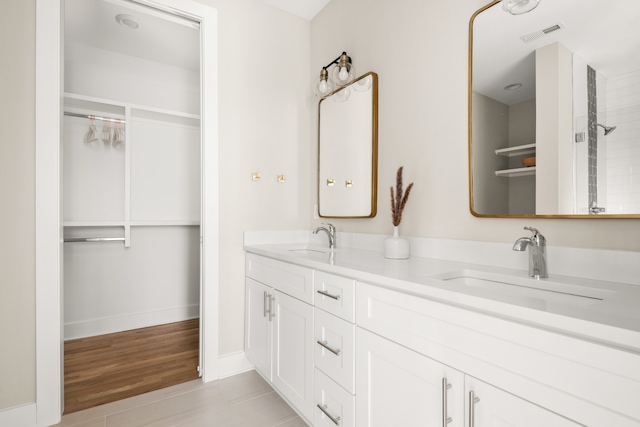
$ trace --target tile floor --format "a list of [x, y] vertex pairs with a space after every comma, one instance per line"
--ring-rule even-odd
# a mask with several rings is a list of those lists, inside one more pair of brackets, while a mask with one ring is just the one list
[[307, 427], [307, 425], [275, 391], [253, 370], [242, 374], [206, 384], [196, 380], [63, 416], [57, 427], [131, 427], [136, 426], [227, 427]]

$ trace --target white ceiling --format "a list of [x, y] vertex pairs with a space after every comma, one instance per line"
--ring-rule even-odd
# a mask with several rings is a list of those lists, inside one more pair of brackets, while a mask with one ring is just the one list
[[[65, 43], [69, 42], [82, 44], [192, 70], [199, 70], [199, 31], [195, 22], [158, 10], [121, 0], [65, 0]], [[120, 25], [115, 18], [119, 14], [131, 15], [140, 26], [136, 29], [129, 29]]]
[[304, 18], [310, 20], [331, 1], [329, 0], [261, 0], [264, 2], [278, 8], [299, 16]]
[[[640, 23], [640, 0], [628, 0], [586, 1], [582, 0], [542, 0], [539, 6], [530, 13], [514, 16], [503, 11], [500, 3], [478, 15], [473, 24], [473, 90], [507, 104], [521, 102], [535, 97], [534, 53], [535, 49], [557, 42], [561, 43], [606, 77], [640, 69]], [[549, 27], [559, 23], [565, 27], [526, 44], [520, 37]], [[503, 87], [514, 83], [523, 83], [523, 88], [507, 92]]]
[[[199, 70], [199, 30], [192, 26], [193, 22], [167, 13], [125, 0], [65, 0], [65, 42], [82, 44], [102, 49], [196, 71]], [[313, 18], [330, 0], [261, 0], [266, 3], [309, 20]], [[115, 18], [119, 14], [131, 15], [140, 26], [136, 29], [129, 29], [120, 25]]]

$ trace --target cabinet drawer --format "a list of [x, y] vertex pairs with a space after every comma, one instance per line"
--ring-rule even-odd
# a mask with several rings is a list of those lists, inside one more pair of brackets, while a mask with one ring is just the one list
[[286, 294], [311, 304], [313, 304], [313, 272], [311, 269], [252, 254], [246, 254], [246, 276], [276, 289]]
[[321, 310], [316, 307], [314, 311], [314, 365], [351, 393], [354, 393], [354, 358], [355, 346], [354, 331], [355, 325]]
[[354, 280], [319, 271], [315, 271], [314, 278], [315, 305], [326, 311], [353, 323], [355, 322], [354, 295], [355, 282]]
[[352, 427], [356, 424], [354, 416], [355, 408], [354, 396], [342, 388], [321, 371], [316, 368], [314, 377], [315, 383], [314, 390], [314, 427]]

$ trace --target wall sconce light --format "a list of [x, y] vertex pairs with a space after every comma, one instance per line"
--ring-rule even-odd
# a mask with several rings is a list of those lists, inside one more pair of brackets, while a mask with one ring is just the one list
[[503, 10], [514, 15], [518, 15], [530, 12], [538, 6], [541, 0], [502, 0], [502, 6]]
[[[351, 82], [355, 79], [356, 73], [350, 57], [349, 57], [345, 51], [340, 56], [321, 69], [319, 78], [315, 82], [313, 87], [315, 96], [323, 98], [331, 93], [335, 88], [335, 86], [343, 86]], [[333, 66], [330, 73], [328, 69]]]

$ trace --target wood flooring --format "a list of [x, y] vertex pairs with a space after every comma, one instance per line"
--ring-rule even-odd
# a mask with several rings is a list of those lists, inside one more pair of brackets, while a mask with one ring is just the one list
[[254, 371], [250, 371], [221, 380], [204, 383], [200, 380], [196, 380], [111, 403], [63, 416], [61, 423], [53, 427], [131, 427], [142, 426], [165, 427], [307, 427], [307, 425], [281, 397]]
[[66, 414], [116, 401], [193, 380], [198, 378], [199, 330], [199, 319], [86, 338], [67, 341], [64, 346], [64, 401]]

